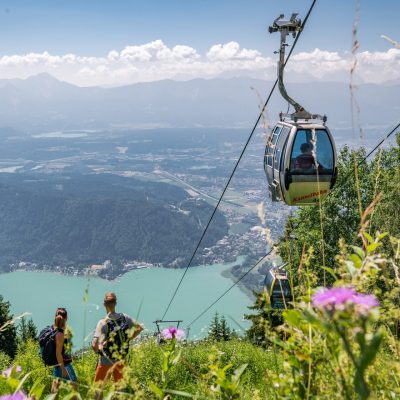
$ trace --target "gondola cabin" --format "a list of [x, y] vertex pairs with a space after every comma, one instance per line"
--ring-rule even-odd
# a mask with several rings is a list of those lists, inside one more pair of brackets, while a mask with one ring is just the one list
[[267, 178], [270, 192], [273, 201], [283, 201], [287, 204], [295, 206], [314, 205], [321, 201], [327, 195], [334, 185], [337, 176], [336, 151], [333, 139], [327, 126], [318, 123], [288, 121], [282, 120], [275, 126], [270, 135], [267, 142], [264, 159], [264, 168]]
[[283, 309], [287, 308], [292, 300], [292, 294], [289, 281], [286, 273], [272, 269], [267, 272], [264, 282], [264, 286], [268, 294], [271, 306], [274, 309]]

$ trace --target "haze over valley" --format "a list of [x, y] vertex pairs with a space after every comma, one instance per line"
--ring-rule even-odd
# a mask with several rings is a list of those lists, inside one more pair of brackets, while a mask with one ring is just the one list
[[[260, 79], [247, 78], [213, 79], [197, 79], [186, 81], [164, 80], [111, 88], [93, 87], [80, 87], [64, 82], [59, 81], [46, 72], [26, 79], [0, 79], [0, 126], [21, 130], [21, 133], [39, 133], [57, 131], [91, 129], [109, 130], [151, 128], [251, 128], [257, 116], [258, 108], [264, 102], [273, 82]], [[349, 84], [341, 82], [312, 81], [303, 83], [287, 83], [289, 92], [312, 112], [326, 114], [331, 127], [340, 133], [352, 131], [352, 119]], [[400, 84], [359, 84], [354, 87], [353, 93], [361, 111], [359, 117], [364, 129], [378, 129], [391, 124], [399, 112]], [[269, 104], [266, 115], [268, 122], [275, 121], [281, 111], [286, 112], [287, 106], [276, 91]]]
[[[177, 129], [97, 131], [93, 130], [65, 131], [19, 135], [8, 129], [1, 130], [4, 142], [3, 152], [9, 156], [2, 158], [0, 166], [0, 214], [4, 223], [1, 227], [1, 271], [28, 270], [55, 271], [72, 274], [94, 274], [111, 279], [138, 267], [155, 267], [180, 268], [185, 267], [235, 162], [240, 148], [248, 132], [243, 129]], [[248, 264], [268, 247], [258, 213], [259, 202], [266, 201], [266, 211], [271, 213], [270, 229], [277, 238], [286, 212], [280, 204], [268, 204], [262, 165], [259, 161], [264, 151], [260, 144], [264, 139], [261, 131], [246, 157], [204, 239], [193, 265], [220, 263], [234, 261], [240, 256], [246, 255]], [[260, 284], [262, 275], [249, 279], [249, 287]]]
[[[80, 87], [59, 81], [45, 73], [25, 79], [0, 80], [0, 113], [2, 146], [0, 162], [0, 214], [3, 221], [0, 232], [0, 267], [3, 272], [19, 269], [60, 271], [64, 273], [81, 274], [90, 273], [111, 279], [138, 267], [160, 266], [171, 268], [185, 267], [247, 137], [271, 82], [258, 79], [240, 78], [181, 81], [159, 81], [112, 88]], [[194, 265], [230, 262], [243, 255], [248, 258], [231, 270], [237, 276], [268, 248], [281, 235], [284, 222], [289, 210], [280, 204], [269, 202], [262, 163], [266, 136], [279, 111], [287, 107], [275, 96], [268, 108], [194, 261]], [[297, 97], [307, 99], [307, 106], [314, 111], [326, 111], [337, 145], [350, 144], [372, 146], [383, 130], [388, 127], [398, 111], [400, 86], [360, 84], [355, 92], [362, 110], [363, 131], [352, 130], [350, 103], [339, 99], [349, 98], [349, 86], [343, 83], [315, 82], [311, 83], [291, 83], [290, 88]], [[245, 278], [246, 288], [260, 288], [265, 267]]]

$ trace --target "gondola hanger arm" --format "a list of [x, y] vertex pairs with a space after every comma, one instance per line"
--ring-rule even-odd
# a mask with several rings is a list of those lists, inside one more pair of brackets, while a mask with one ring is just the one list
[[288, 95], [287, 91], [284, 84], [285, 53], [285, 49], [288, 45], [286, 42], [287, 36], [291, 34], [294, 39], [302, 29], [301, 19], [297, 18], [298, 13], [292, 13], [290, 20], [284, 20], [284, 15], [282, 14], [274, 20], [273, 24], [268, 29], [270, 33], [280, 32], [280, 49], [275, 53], [279, 53], [278, 70], [278, 87], [283, 98], [294, 107], [295, 112], [291, 114], [280, 114], [281, 120], [287, 118], [293, 120], [293, 121], [319, 119], [326, 122], [326, 116], [322, 116], [318, 114], [313, 114], [304, 109], [304, 107]]

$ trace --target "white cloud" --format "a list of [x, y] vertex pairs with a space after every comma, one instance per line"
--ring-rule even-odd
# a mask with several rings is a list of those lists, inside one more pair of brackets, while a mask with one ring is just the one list
[[298, 74], [309, 74], [318, 79], [328, 78], [331, 74], [349, 71], [350, 70], [351, 60], [349, 57], [344, 58], [340, 56], [338, 52], [334, 52], [324, 51], [317, 48], [310, 52], [303, 52], [293, 55], [287, 66], [287, 72], [294, 71]]
[[168, 61], [190, 59], [195, 59], [200, 57], [194, 48], [183, 45], [174, 46], [172, 49], [168, 47], [160, 40], [156, 40], [147, 44], [136, 46], [127, 46], [119, 53], [114, 50], [110, 52], [108, 58], [115, 62], [119, 60], [126, 60], [130, 62], [152, 62], [161, 60]]
[[[336, 52], [329, 52], [317, 49], [308, 53], [299, 53], [293, 56], [287, 68], [287, 72], [295, 71], [299, 74], [303, 73], [307, 73], [316, 78], [321, 79], [328, 79], [342, 75], [343, 79], [348, 78], [350, 69], [353, 62], [350, 53], [343, 56]], [[355, 54], [357, 61], [355, 74], [364, 82], [375, 83], [383, 83], [387, 81], [400, 81], [400, 49], [392, 48], [384, 52], [374, 52], [366, 51]]]
[[[206, 78], [242, 75], [272, 79], [275, 77], [277, 56], [264, 57], [259, 50], [242, 48], [238, 43], [233, 41], [223, 44], [215, 44], [204, 54], [199, 54], [195, 48], [185, 45], [167, 46], [161, 39], [140, 45], [130, 45], [119, 51], [114, 49], [103, 57], [78, 56], [74, 54], [54, 55], [47, 52], [18, 55], [5, 55], [0, 58], [0, 76], [4, 78], [26, 77], [42, 72], [48, 72], [59, 79], [80, 85], [119, 85], [164, 79], [181, 79]], [[287, 80], [300, 80], [319, 79], [348, 81], [352, 55], [316, 49], [310, 52], [301, 52], [293, 55], [286, 69]], [[357, 77], [366, 82], [381, 83], [387, 81], [400, 81], [400, 49], [392, 48], [384, 52], [361, 52], [357, 54]]]
[[225, 44], [219, 44], [213, 45], [210, 49], [207, 54], [207, 58], [212, 61], [237, 60], [237, 59], [246, 60], [253, 60], [262, 56], [259, 51], [255, 50], [241, 49], [239, 43], [232, 41]]

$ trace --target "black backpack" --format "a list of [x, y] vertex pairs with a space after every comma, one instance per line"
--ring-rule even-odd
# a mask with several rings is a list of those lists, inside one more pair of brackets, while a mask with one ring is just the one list
[[54, 366], [58, 364], [56, 353], [56, 346], [55, 337], [58, 331], [51, 326], [46, 326], [40, 333], [38, 337], [40, 348], [40, 353], [43, 361], [46, 366]]
[[103, 352], [105, 356], [109, 359], [113, 361], [121, 360], [125, 358], [128, 352], [129, 348], [129, 340], [128, 331], [130, 328], [125, 316], [122, 314], [116, 319], [106, 318], [107, 330], [107, 338], [106, 342], [103, 347]]

